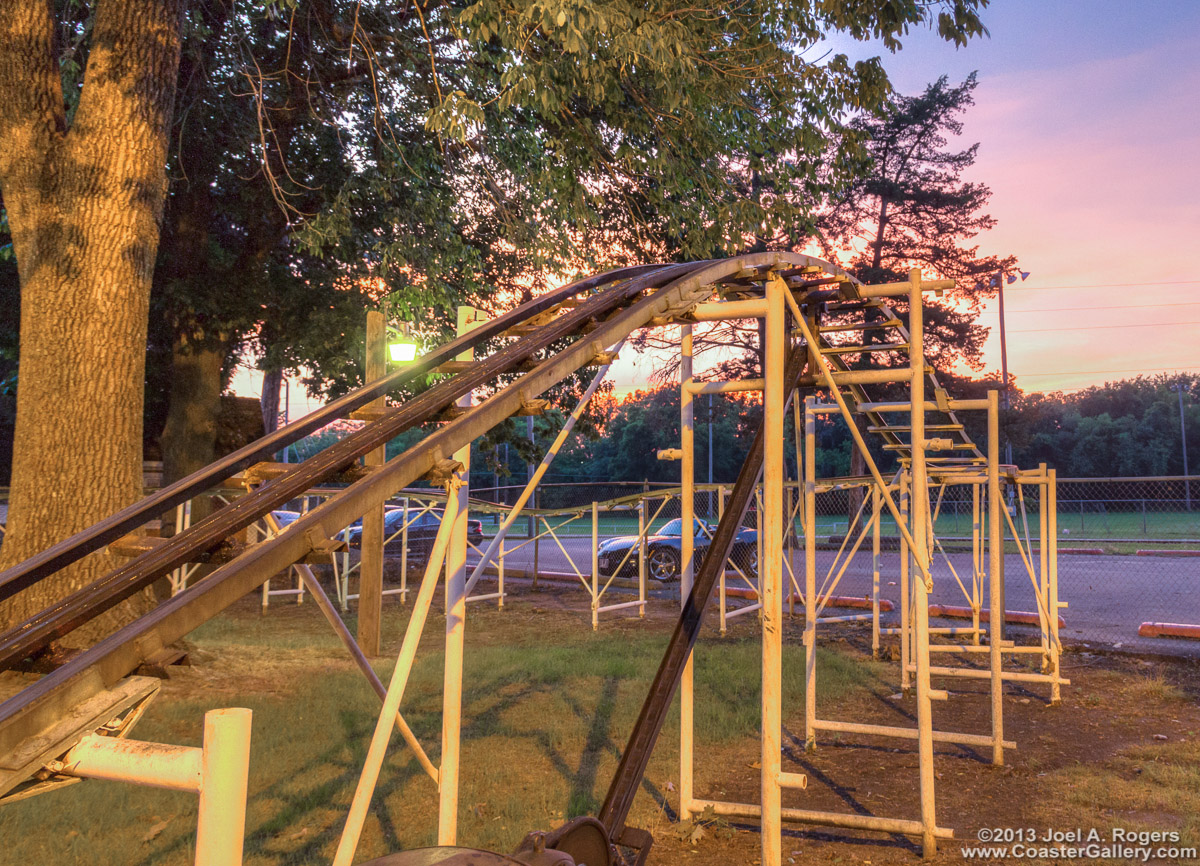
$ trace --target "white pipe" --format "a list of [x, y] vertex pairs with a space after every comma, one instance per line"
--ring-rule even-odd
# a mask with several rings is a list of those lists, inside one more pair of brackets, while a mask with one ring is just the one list
[[[913, 836], [922, 836], [922, 825], [917, 821], [879, 817], [867, 815], [785, 808], [780, 811], [782, 819], [790, 822], [897, 833]], [[715, 814], [736, 817], [761, 818], [761, 809], [758, 805], [706, 800], [695, 800], [692, 805], [695, 809], [702, 809], [712, 805]], [[938, 838], [953, 839], [953, 829], [937, 828], [935, 832]]]
[[52, 762], [48, 767], [60, 775], [128, 782], [151, 787], [198, 793], [199, 801], [195, 863], [199, 866], [237, 866], [242, 862], [252, 714], [250, 709], [234, 708], [208, 711], [205, 715], [203, 746], [199, 748], [145, 742], [88, 734], [58, 762]]
[[393, 723], [402, 701], [426, 619], [429, 612], [448, 545], [458, 503], [456, 498], [448, 497], [446, 506], [414, 605], [413, 610], [389, 685], [335, 856], [334, 866], [350, 866], [354, 856], [386, 752]]
[[106, 780], [130, 782], [151, 787], [195, 793], [200, 793], [202, 780], [202, 750], [198, 748], [145, 742], [88, 734], [57, 763], [50, 765], [54, 772], [64, 775]]
[[716, 321], [729, 319], [752, 318], [761, 318], [767, 315], [768, 302], [764, 299], [747, 300], [706, 303], [698, 304], [691, 312], [691, 318], [697, 322]]
[[693, 394], [713, 394], [743, 392], [754, 392], [763, 390], [765, 380], [757, 378], [739, 380], [721, 381], [690, 382], [684, 387]]
[[955, 288], [955, 281], [951, 279], [920, 281], [915, 288], [912, 280], [858, 287], [860, 297], [867, 298], [900, 297], [907, 296], [911, 298], [914, 294], [920, 303], [921, 293], [928, 291], [941, 292]]
[[245, 822], [252, 713], [249, 709], [234, 708], [209, 711], [205, 716], [203, 749], [195, 860], [197, 866], [236, 866], [242, 862]]

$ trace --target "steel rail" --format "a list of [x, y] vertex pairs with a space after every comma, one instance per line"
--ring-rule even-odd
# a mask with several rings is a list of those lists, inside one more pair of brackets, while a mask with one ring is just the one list
[[[759, 425], [755, 439], [741, 468], [722, 518], [719, 522], [690, 593], [682, 610], [614, 775], [598, 817], [608, 831], [610, 840], [615, 844], [622, 834], [633, 801], [681, 678], [682, 671], [693, 649], [703, 621], [703, 612], [732, 549], [743, 519], [751, 502], [762, 471], [764, 456], [764, 422]], [[790, 398], [806, 364], [807, 346], [800, 344], [793, 348], [785, 372], [785, 392]]]
[[[349, 465], [361, 455], [379, 447], [406, 430], [431, 419], [463, 395], [496, 378], [558, 340], [571, 336], [592, 320], [608, 314], [644, 290], [703, 264], [660, 266], [649, 273], [596, 294], [572, 310], [523, 337], [474, 366], [403, 404], [300, 464], [295, 469], [217, 511], [201, 521], [0, 635], [0, 670], [7, 669], [145, 587], [160, 576], [211, 549], [226, 538]], [[362, 514], [366, 507], [346, 520], [346, 524]], [[333, 531], [345, 524], [330, 525]]]
[[[276, 537], [255, 546], [174, 597], [100, 641], [0, 705], [0, 764], [22, 741], [41, 732], [70, 707], [119, 681], [157, 648], [172, 643], [227, 607], [277, 572], [306, 556], [324, 535], [326, 526], [340, 527], [430, 471], [449, 455], [521, 409], [526, 400], [539, 394], [591, 361], [603, 349], [661, 316], [679, 315], [704, 297], [713, 283], [745, 266], [768, 267], [797, 257], [774, 253], [752, 255], [724, 262], [668, 266], [622, 286], [619, 295], [631, 299], [655, 282], [674, 281], [599, 324], [597, 328], [492, 395], [486, 401], [431, 433], [424, 440], [292, 523]], [[505, 355], [501, 369], [509, 369], [529, 352], [503, 350], [488, 361]], [[596, 312], [598, 296], [578, 307], [587, 319]], [[553, 322], [536, 333], [554, 331], [549, 340], [557, 339], [561, 326]], [[15, 782], [0, 772], [0, 792]], [[379, 428], [387, 418], [363, 429]], [[242, 500], [281, 483], [277, 481]]]
[[0, 602], [66, 566], [103, 547], [160, 515], [330, 423], [343, 418], [374, 400], [432, 370], [466, 350], [478, 346], [517, 324], [542, 313], [578, 294], [619, 280], [635, 278], [663, 266], [645, 265], [617, 269], [580, 280], [536, 298], [427, 353], [405, 368], [356, 390], [218, 460], [206, 467], [119, 511], [88, 528], [7, 569], [0, 573]]

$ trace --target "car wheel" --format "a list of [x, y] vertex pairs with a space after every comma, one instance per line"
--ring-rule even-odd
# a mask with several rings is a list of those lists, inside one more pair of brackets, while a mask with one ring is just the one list
[[663, 582], [667, 582], [678, 578], [680, 573], [680, 557], [678, 553], [670, 548], [664, 547], [656, 547], [649, 551], [647, 559], [648, 573], [653, 579]]
[[748, 546], [734, 554], [734, 561], [739, 568], [743, 571], [748, 578], [755, 578], [758, 574], [758, 558], [756, 546]]

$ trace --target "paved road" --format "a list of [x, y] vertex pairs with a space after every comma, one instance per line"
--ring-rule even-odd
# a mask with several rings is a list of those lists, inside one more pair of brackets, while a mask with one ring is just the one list
[[[1143, 621], [1200, 622], [1200, 557], [1076, 555], [1059, 554], [1060, 599], [1070, 604], [1061, 614], [1067, 625], [1062, 631], [1063, 640], [1160, 653], [1200, 655], [1200, 641], [1138, 637], [1137, 628]], [[1010, 554], [1005, 559], [1007, 604], [1009, 610], [1035, 611], [1037, 600], [1020, 554]], [[869, 596], [871, 583], [870, 555], [868, 550], [856, 556], [835, 592], [839, 595]], [[935, 584], [932, 601], [952, 605], [963, 605], [967, 603], [944, 559], [939, 555], [932, 568]], [[899, 607], [899, 553], [884, 551], [881, 559], [881, 594]], [[542, 539], [539, 546], [540, 571], [571, 572], [567, 559], [552, 539]], [[563, 538], [563, 546], [585, 576], [590, 574], [590, 538]], [[531, 569], [534, 553], [531, 545], [506, 557], [509, 568]], [[951, 553], [950, 561], [969, 590], [970, 553]], [[818, 586], [832, 565], [835, 551], [817, 551]], [[803, 556], [798, 552], [793, 563], [802, 586]], [[983, 607], [988, 607], [986, 585], [983, 589]]]

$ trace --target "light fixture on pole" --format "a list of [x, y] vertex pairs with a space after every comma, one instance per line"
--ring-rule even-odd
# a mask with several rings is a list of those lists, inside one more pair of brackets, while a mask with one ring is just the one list
[[389, 360], [393, 363], [408, 363], [413, 361], [417, 358], [418, 343], [409, 336], [409, 327], [406, 323], [399, 328], [388, 325], [388, 352]]

